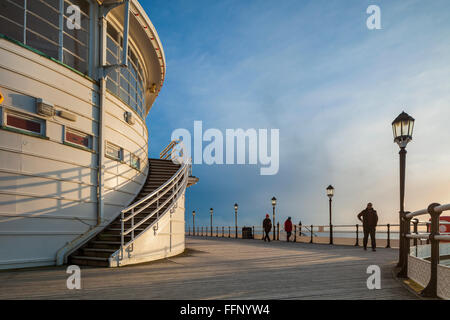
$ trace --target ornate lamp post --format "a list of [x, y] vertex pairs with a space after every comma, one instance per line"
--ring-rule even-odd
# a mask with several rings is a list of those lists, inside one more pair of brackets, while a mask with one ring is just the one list
[[277, 200], [274, 196], [271, 200], [271, 201], [273, 208], [273, 224], [272, 222], [273, 228], [273, 240], [277, 239], [276, 238], [276, 236], [275, 233], [276, 235], [275, 229], [276, 225], [275, 218], [275, 209], [277, 201]]
[[403, 112], [392, 122], [392, 126], [394, 138], [394, 142], [398, 144], [400, 148], [399, 154], [400, 156], [400, 210], [399, 214], [400, 226], [400, 243], [399, 258], [398, 267], [402, 266], [404, 261], [403, 255], [404, 247], [404, 241], [402, 241], [402, 238], [404, 231], [405, 233], [403, 219], [405, 213], [404, 210], [405, 177], [406, 159], [406, 147], [408, 143], [412, 140], [412, 136], [414, 127], [414, 123], [415, 119], [410, 116], [407, 113]]
[[192, 211], [193, 221], [193, 234], [195, 237], [195, 216], [196, 212], [194, 211]]
[[329, 238], [330, 244], [333, 244], [333, 238], [332, 213], [332, 198], [334, 194], [334, 189], [332, 185], [329, 185], [326, 189], [327, 195], [329, 198]]
[[213, 208], [210, 208], [210, 227], [211, 229], [210, 234], [212, 238], [213, 235]]
[[237, 240], [238, 236], [238, 231], [237, 218], [238, 204], [236, 203], [234, 204], [235, 216], [235, 237]]

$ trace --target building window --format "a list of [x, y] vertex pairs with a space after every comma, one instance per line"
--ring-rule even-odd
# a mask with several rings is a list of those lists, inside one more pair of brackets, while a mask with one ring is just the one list
[[65, 127], [65, 141], [66, 143], [75, 145], [84, 148], [92, 150], [92, 136], [88, 134], [69, 128]]
[[5, 112], [4, 119], [4, 123], [3, 125], [7, 128], [15, 129], [23, 132], [28, 133], [44, 136], [44, 121], [41, 119], [26, 115], [17, 113], [10, 112]]
[[130, 163], [131, 167], [135, 169], [140, 170], [140, 158], [137, 156], [133, 154], [131, 154]]
[[[89, 39], [90, 33], [89, 0], [64, 0], [62, 7], [59, 0], [0, 0], [0, 33], [25, 44], [85, 74], [88, 74]], [[74, 8], [79, 8], [80, 24], [75, 26], [71, 23], [72, 21], [71, 17], [75, 15]], [[59, 20], [62, 14], [63, 19]]]
[[[130, 45], [128, 55], [128, 69], [122, 68], [110, 72], [107, 79], [107, 88], [109, 91], [117, 96], [133, 109], [134, 109], [141, 118], [145, 118], [145, 94], [144, 85], [145, 81], [143, 63], [139, 60], [134, 48], [133, 50]], [[121, 35], [109, 22], [107, 29], [107, 64], [112, 65], [120, 64], [122, 58], [123, 44], [123, 40]]]
[[123, 149], [118, 146], [113, 144], [109, 142], [107, 142], [106, 145], [106, 156], [117, 161], [123, 161]]

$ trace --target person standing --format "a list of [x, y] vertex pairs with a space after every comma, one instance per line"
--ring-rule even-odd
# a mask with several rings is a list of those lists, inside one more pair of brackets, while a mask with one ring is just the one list
[[264, 233], [263, 240], [266, 241], [270, 242], [270, 239], [269, 234], [272, 228], [272, 223], [269, 217], [269, 214], [266, 214], [266, 218], [263, 221], [263, 227]]
[[287, 234], [287, 241], [288, 243], [292, 232], [292, 226], [293, 228], [292, 224], [291, 217], [287, 217], [289, 218], [285, 221], [284, 226], [284, 228]]
[[368, 238], [370, 234], [372, 249], [372, 251], [376, 251], [376, 240], [375, 235], [378, 218], [377, 211], [373, 209], [372, 203], [368, 203], [366, 208], [357, 215], [357, 218], [363, 223], [363, 227], [364, 235], [363, 242], [364, 250], [368, 250], [367, 249]]

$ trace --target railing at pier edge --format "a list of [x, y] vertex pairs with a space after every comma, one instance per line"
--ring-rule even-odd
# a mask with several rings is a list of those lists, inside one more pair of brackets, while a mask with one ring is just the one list
[[[440, 255], [439, 251], [440, 241], [450, 241], [450, 234], [441, 235], [439, 230], [440, 226], [450, 224], [450, 222], [440, 220], [440, 216], [442, 212], [450, 210], [450, 204], [442, 205], [435, 203], [431, 203], [428, 208], [412, 212], [405, 212], [402, 217], [402, 230], [405, 232], [400, 234], [400, 240], [403, 244], [400, 248], [400, 255], [402, 263], [400, 270], [397, 276], [400, 278], [408, 278], [408, 257], [410, 254], [410, 247], [411, 239], [413, 239], [416, 246], [416, 253], [417, 251], [417, 239], [421, 240], [425, 239], [431, 243], [430, 270], [430, 279], [426, 287], [421, 291], [421, 295], [425, 297], [431, 297], [435, 298], [439, 295], [437, 294], [438, 282], [438, 266], [440, 259]], [[417, 229], [419, 222], [417, 217], [427, 214], [431, 215], [431, 223], [429, 223], [429, 232], [423, 233], [419, 233]], [[413, 233], [411, 233], [411, 221], [414, 226]]]
[[[329, 225], [300, 225], [293, 225], [293, 229], [291, 241], [297, 242], [320, 243], [324, 244], [329, 242]], [[334, 239], [336, 244], [345, 244], [349, 245], [360, 246], [360, 242], [363, 232], [362, 224], [355, 224], [353, 225], [333, 225], [333, 233], [338, 236]], [[201, 236], [202, 234], [207, 236], [235, 238], [235, 231], [236, 226], [214, 226], [212, 231], [210, 227], [197, 226], [196, 230], [192, 230], [191, 226], [187, 226], [186, 231], [188, 235], [194, 235]], [[399, 234], [399, 231], [391, 230], [400, 226], [397, 224], [379, 224], [377, 227], [377, 235], [382, 234], [386, 236], [381, 237], [377, 236], [377, 241], [381, 240], [386, 248], [391, 248], [392, 244], [392, 234]], [[286, 233], [278, 222], [275, 226], [275, 239], [273, 239], [272, 231], [269, 235], [271, 240], [286, 239]], [[253, 238], [263, 239], [263, 228], [258, 226], [251, 226]], [[417, 228], [424, 228], [428, 225], [424, 222], [417, 222]], [[347, 241], [343, 243], [342, 239], [350, 240], [352, 238], [351, 234], [354, 234], [353, 238], [355, 242], [351, 243]], [[241, 231], [242, 227], [238, 225], [238, 238], [241, 237]], [[345, 234], [345, 237], [339, 237], [340, 234]], [[396, 243], [400, 239], [395, 239]], [[419, 240], [421, 245], [423, 240]]]

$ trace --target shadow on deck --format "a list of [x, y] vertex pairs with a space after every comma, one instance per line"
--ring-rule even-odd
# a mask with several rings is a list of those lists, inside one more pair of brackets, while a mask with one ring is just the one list
[[[359, 247], [277, 242], [266, 243], [260, 240], [250, 240], [219, 238], [205, 238], [187, 237], [186, 252], [176, 257], [155, 262], [115, 269], [86, 267], [82, 269], [82, 290], [67, 290], [66, 285], [67, 274], [64, 269], [52, 268], [29, 271], [23, 270], [0, 272], [0, 280], [3, 289], [0, 293], [0, 299], [16, 299], [20, 298], [87, 299], [413, 299], [417, 298], [392, 276], [392, 269], [398, 253], [397, 250], [380, 248], [377, 252], [364, 251]], [[366, 268], [371, 265], [378, 265], [381, 270], [381, 290], [369, 290], [366, 283], [368, 276]]]

